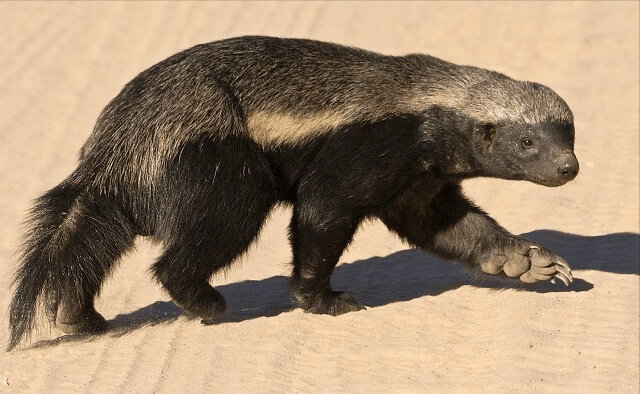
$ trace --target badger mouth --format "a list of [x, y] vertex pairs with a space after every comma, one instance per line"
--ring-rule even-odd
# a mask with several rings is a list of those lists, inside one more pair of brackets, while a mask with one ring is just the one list
[[556, 179], [528, 179], [529, 181], [534, 183], [540, 185], [548, 187], [557, 187], [562, 186], [571, 181], [573, 178], [569, 179], [557, 177]]
[[524, 177], [524, 179], [533, 183], [548, 187], [557, 187], [562, 186], [575, 179], [578, 173], [578, 170], [573, 170], [569, 172], [558, 171], [551, 174], [547, 177], [534, 176], [530, 175]]

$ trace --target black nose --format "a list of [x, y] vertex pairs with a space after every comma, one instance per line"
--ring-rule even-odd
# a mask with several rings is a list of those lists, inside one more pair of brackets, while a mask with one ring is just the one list
[[578, 161], [576, 157], [572, 155], [567, 161], [558, 168], [558, 173], [565, 179], [570, 180], [574, 179], [577, 175], [579, 170], [579, 165]]

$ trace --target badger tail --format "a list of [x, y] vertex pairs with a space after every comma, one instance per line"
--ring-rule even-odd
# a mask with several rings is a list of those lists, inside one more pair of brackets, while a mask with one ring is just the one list
[[104, 197], [99, 198], [87, 192], [84, 186], [72, 176], [36, 200], [27, 221], [27, 231], [24, 238], [13, 283], [15, 290], [9, 309], [10, 336], [7, 351], [12, 350], [22, 339], [29, 338], [34, 328], [39, 311], [45, 310], [51, 323], [55, 322], [57, 310], [62, 298], [77, 310], [93, 308], [93, 299], [100, 289], [105, 278], [122, 253], [132, 246], [134, 237], [132, 224], [113, 201], [104, 201]]

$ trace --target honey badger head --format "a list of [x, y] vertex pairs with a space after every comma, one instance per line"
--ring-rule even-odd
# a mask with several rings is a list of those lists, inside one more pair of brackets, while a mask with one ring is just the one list
[[525, 180], [547, 186], [560, 186], [575, 178], [579, 169], [578, 161], [574, 153], [574, 129], [573, 116], [567, 104], [552, 90], [540, 84], [513, 80], [501, 74], [491, 73], [492, 78], [486, 78], [470, 87], [462, 110], [474, 120], [472, 134], [472, 138], [476, 147], [477, 159], [483, 168], [482, 175], [513, 180]]

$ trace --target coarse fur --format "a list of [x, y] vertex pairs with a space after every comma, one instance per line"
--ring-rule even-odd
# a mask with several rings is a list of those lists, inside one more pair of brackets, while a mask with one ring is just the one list
[[38, 199], [32, 211], [15, 279], [15, 293], [10, 306], [10, 350], [31, 334], [39, 308], [44, 310], [52, 323], [67, 333], [105, 330], [107, 322], [94, 308], [94, 299], [120, 256], [132, 247], [135, 236], [147, 236], [162, 244], [164, 251], [151, 270], [178, 306], [207, 320], [226, 310], [225, 298], [208, 284], [211, 276], [236, 260], [254, 241], [273, 206], [281, 202], [294, 206], [289, 232], [293, 253], [292, 293], [305, 311], [336, 315], [364, 308], [349, 295], [330, 288], [331, 273], [362, 220], [378, 218], [408, 243], [446, 259], [457, 260], [488, 273], [517, 278], [525, 282], [560, 279], [571, 282], [570, 269], [562, 259], [539, 245], [509, 233], [462, 195], [460, 181], [482, 176], [529, 181], [555, 187], [574, 179], [579, 167], [573, 151], [574, 135], [573, 115], [564, 101], [549, 88], [479, 68], [457, 65], [426, 55], [386, 56], [358, 49], [318, 41], [250, 36], [198, 45], [166, 59], [138, 75], [105, 107], [81, 153], [78, 167], [67, 179]]

